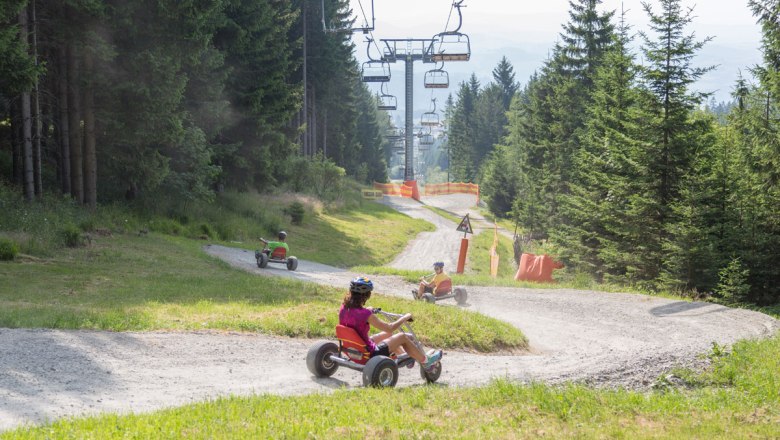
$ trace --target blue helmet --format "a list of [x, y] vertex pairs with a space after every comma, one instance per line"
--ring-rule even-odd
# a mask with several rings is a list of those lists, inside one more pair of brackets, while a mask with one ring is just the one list
[[440, 261], [439, 262], [435, 262], [433, 265], [434, 268], [442, 268], [443, 270], [444, 264], [444, 263]]
[[370, 294], [374, 287], [372, 281], [365, 276], [361, 276], [353, 279], [350, 283], [350, 292], [356, 293], [364, 295]]

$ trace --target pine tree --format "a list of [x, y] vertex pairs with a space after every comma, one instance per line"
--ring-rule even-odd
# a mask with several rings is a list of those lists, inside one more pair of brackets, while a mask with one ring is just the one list
[[638, 113], [639, 92], [636, 87], [637, 67], [629, 48], [631, 44], [630, 27], [622, 20], [613, 44], [604, 54], [603, 63], [594, 73], [592, 98], [587, 110], [587, 123], [581, 146], [574, 160], [576, 174], [570, 187], [570, 194], [563, 196], [561, 209], [564, 220], [552, 236], [564, 251], [563, 257], [580, 270], [592, 273], [600, 281], [606, 279], [632, 282], [640, 270], [632, 252], [640, 245], [638, 233], [642, 231], [642, 218], [635, 209], [635, 203], [642, 199], [642, 170], [636, 166], [643, 146], [639, 139], [640, 133]]
[[665, 252], [665, 248], [684, 246], [684, 236], [673, 232], [675, 222], [682, 219], [676, 218], [672, 207], [680, 200], [683, 181], [694, 160], [698, 141], [690, 138], [691, 133], [698, 132], [690, 118], [691, 111], [706, 98], [706, 94], [690, 92], [690, 86], [713, 67], [692, 67], [692, 61], [695, 55], [711, 38], [696, 42], [694, 35], [686, 35], [685, 30], [692, 20], [692, 9], [683, 12], [680, 0], [661, 0], [661, 12], [656, 14], [648, 3], [642, 3], [650, 19], [650, 27], [656, 34], [655, 40], [643, 33], [644, 44], [642, 49], [646, 63], [642, 73], [645, 86], [653, 96], [643, 107], [648, 110], [647, 137], [649, 148], [645, 164], [648, 169], [652, 196], [646, 208], [651, 215], [646, 219], [648, 231], [645, 251], [641, 253], [646, 266], [652, 270], [647, 276], [654, 279], [663, 273], [666, 279], [684, 280], [687, 276], [679, 271], [684, 265], [675, 255]]
[[497, 85], [501, 87], [503, 98], [504, 111], [508, 111], [512, 99], [519, 88], [519, 84], [515, 81], [515, 75], [513, 67], [504, 55], [498, 65], [493, 69], [492, 74], [494, 80]]
[[469, 81], [461, 83], [457, 96], [457, 102], [449, 120], [449, 129], [450, 165], [452, 181], [474, 182], [477, 173], [475, 145], [475, 115], [476, 103], [479, 92], [479, 83], [473, 73]]

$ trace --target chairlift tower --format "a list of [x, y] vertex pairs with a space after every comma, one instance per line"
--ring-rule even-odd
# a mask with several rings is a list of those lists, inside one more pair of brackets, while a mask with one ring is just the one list
[[380, 39], [384, 46], [381, 61], [388, 63], [405, 62], [405, 162], [404, 181], [411, 181], [415, 180], [413, 151], [415, 134], [413, 120], [413, 63], [417, 61], [436, 64], [445, 61], [469, 61], [471, 52], [468, 36], [459, 32], [462, 24], [462, 15], [460, 9], [464, 0], [454, 1], [453, 6], [458, 10], [459, 22], [457, 28], [452, 31], [447, 31], [437, 34], [433, 38], [423, 39], [414, 38], [396, 39]]

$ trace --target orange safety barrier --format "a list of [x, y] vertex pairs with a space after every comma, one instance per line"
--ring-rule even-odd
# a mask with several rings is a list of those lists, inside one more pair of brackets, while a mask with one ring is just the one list
[[406, 197], [408, 198], [412, 198], [419, 201], [419, 192], [416, 181], [406, 181], [402, 184], [392, 183], [387, 183], [387, 184], [375, 182], [373, 184], [374, 189], [382, 191], [385, 195]]
[[555, 283], [551, 276], [554, 269], [559, 269], [565, 267], [562, 263], [554, 261], [549, 255], [539, 255], [524, 253], [521, 256], [518, 270], [514, 278], [517, 281], [531, 281]]
[[477, 201], [479, 201], [479, 185], [470, 183], [454, 182], [447, 182], [449, 183], [429, 184], [424, 187], [424, 195], [428, 196], [437, 195], [442, 195], [459, 193], [474, 194], [477, 196]]

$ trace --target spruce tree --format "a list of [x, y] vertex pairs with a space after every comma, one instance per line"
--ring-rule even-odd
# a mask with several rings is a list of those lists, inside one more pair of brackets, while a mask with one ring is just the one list
[[684, 246], [685, 234], [676, 233], [674, 223], [685, 219], [676, 217], [673, 206], [680, 201], [684, 178], [691, 168], [699, 141], [689, 136], [698, 131], [690, 118], [692, 110], [705, 99], [706, 94], [690, 91], [691, 85], [714, 67], [693, 67], [692, 61], [696, 54], [711, 38], [696, 41], [694, 34], [686, 34], [686, 27], [693, 21], [692, 9], [683, 11], [680, 0], [660, 0], [662, 10], [656, 14], [649, 3], [642, 3], [650, 19], [650, 28], [655, 34], [654, 38], [642, 33], [644, 44], [642, 48], [646, 65], [642, 71], [644, 85], [652, 96], [642, 107], [648, 111], [645, 139], [648, 143], [645, 165], [648, 171], [651, 197], [644, 209], [650, 214], [646, 220], [647, 226], [646, 243], [640, 256], [650, 271], [645, 275], [651, 279], [656, 279], [663, 273], [666, 280], [672, 279], [683, 280], [688, 277], [683, 271], [685, 264], [679, 260], [679, 255], [665, 251], [666, 248], [678, 248]]

